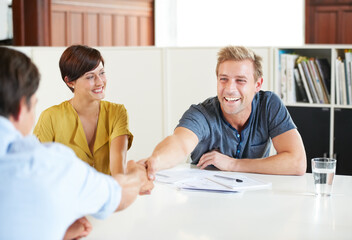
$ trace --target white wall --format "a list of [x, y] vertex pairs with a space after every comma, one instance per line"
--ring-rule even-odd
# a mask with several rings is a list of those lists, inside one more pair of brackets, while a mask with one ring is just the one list
[[[196, 104], [216, 94], [216, 77], [215, 73], [217, 48], [168, 48], [146, 47], [135, 48], [127, 47], [100, 47], [99, 49], [104, 57], [107, 80], [106, 100], [113, 102], [124, 104], [129, 114], [130, 120], [130, 129], [134, 136], [134, 141], [132, 147], [128, 152], [128, 159], [138, 160], [148, 156], [154, 148], [163, 138], [172, 133], [179, 119], [191, 104]], [[58, 63], [60, 57], [65, 48], [59, 47], [28, 47], [24, 48], [16, 48], [31, 56], [41, 73], [41, 82], [37, 93], [38, 101], [36, 110], [37, 120], [42, 111], [49, 107], [60, 103], [71, 98], [72, 94], [61, 79]], [[253, 50], [263, 57], [264, 85], [265, 90], [270, 90], [270, 74], [271, 48], [253, 48]]]
[[0, 40], [8, 39], [12, 38], [13, 34], [12, 33], [12, 13], [8, 7], [12, 2], [12, 0], [0, 0]]
[[105, 68], [108, 79], [106, 94], [106, 100], [124, 104], [128, 112], [129, 116], [130, 130], [134, 136], [133, 144], [131, 148], [128, 152], [128, 159], [138, 160], [151, 154], [155, 146], [164, 136], [163, 132], [164, 128], [163, 115], [164, 100], [163, 97], [163, 81], [162, 76], [163, 72], [162, 53], [162, 49], [150, 48], [99, 48], [105, 60]]
[[7, 16], [8, 12], [7, 1], [5, 0], [0, 0], [0, 40], [7, 39], [8, 33], [8, 24], [7, 20], [8, 20]]
[[282, 46], [286, 45], [299, 46], [304, 44], [304, 0], [210, 0], [155, 0], [155, 20], [156, 27], [155, 32], [156, 46], [222, 46], [231, 44], [235, 45], [256, 46]]

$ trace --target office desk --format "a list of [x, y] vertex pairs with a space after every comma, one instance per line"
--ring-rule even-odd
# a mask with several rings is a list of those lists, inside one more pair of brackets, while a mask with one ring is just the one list
[[253, 174], [243, 174], [260, 179], [272, 182], [272, 190], [262, 190], [248, 191], [241, 194], [235, 194], [196, 192], [178, 190], [171, 185], [156, 183], [152, 194], [148, 196], [139, 196], [131, 206], [123, 211], [114, 214], [107, 219], [102, 221], [89, 217], [93, 227], [93, 231], [86, 239], [159, 239], [165, 240], [180, 239], [190, 240], [233, 239], [352, 239], [352, 176], [335, 176], [332, 197], [320, 198], [313, 195], [314, 188], [312, 174], [306, 174], [302, 176], [284, 176]]

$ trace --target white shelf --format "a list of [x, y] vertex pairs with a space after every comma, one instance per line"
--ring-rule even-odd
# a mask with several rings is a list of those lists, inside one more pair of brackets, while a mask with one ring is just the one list
[[[330, 157], [334, 157], [334, 140], [336, 136], [334, 132], [335, 128], [335, 111], [339, 109], [352, 109], [352, 99], [350, 105], [342, 104], [336, 104], [336, 80], [335, 76], [336, 62], [337, 57], [340, 56], [344, 58], [344, 49], [352, 49], [352, 45], [308, 45], [301, 47], [278, 47], [273, 49], [274, 55], [274, 69], [273, 71], [274, 81], [273, 85], [275, 86], [274, 90], [280, 97], [281, 95], [280, 88], [281, 84], [280, 79], [280, 54], [284, 52], [293, 53], [310, 58], [312, 57], [317, 58], [326, 58], [330, 65], [330, 86], [327, 87], [330, 88], [330, 104], [295, 102], [297, 103], [288, 103], [288, 101], [284, 102], [287, 107], [317, 108], [322, 108], [330, 111], [330, 126], [329, 153]], [[307, 119], [307, 123], [311, 120]], [[327, 129], [322, 129], [323, 132]]]

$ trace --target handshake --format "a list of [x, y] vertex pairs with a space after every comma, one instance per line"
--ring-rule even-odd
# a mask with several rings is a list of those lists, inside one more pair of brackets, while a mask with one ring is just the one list
[[[135, 179], [140, 184], [137, 184], [139, 188], [139, 195], [143, 195], [152, 193], [151, 192], [151, 191], [154, 187], [153, 181], [155, 180], [155, 170], [154, 166], [155, 161], [152, 161], [155, 159], [150, 158], [146, 158], [136, 162], [132, 160], [128, 161], [126, 168], [126, 175], [132, 179]], [[117, 181], [119, 182], [121, 186], [121, 184], [120, 180]]]

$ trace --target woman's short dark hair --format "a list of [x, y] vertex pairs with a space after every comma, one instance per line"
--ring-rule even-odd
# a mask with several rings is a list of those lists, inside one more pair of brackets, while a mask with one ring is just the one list
[[31, 107], [30, 100], [33, 95], [37, 90], [39, 85], [40, 76], [39, 72], [37, 68], [31, 60], [31, 59], [24, 54], [16, 50], [4, 47], [0, 47], [0, 115], [7, 118], [10, 116], [17, 118], [19, 113], [20, 107], [20, 102], [23, 97], [25, 97], [27, 106], [30, 110]]
[[[85, 73], [95, 69], [100, 63], [101, 61], [104, 66], [104, 60], [100, 52], [96, 49], [83, 45], [72, 45], [65, 50], [61, 56], [59, 63], [62, 78], [66, 84], [65, 77], [67, 77], [69, 83], [76, 80], [85, 74]], [[68, 86], [73, 93], [74, 89]]]

